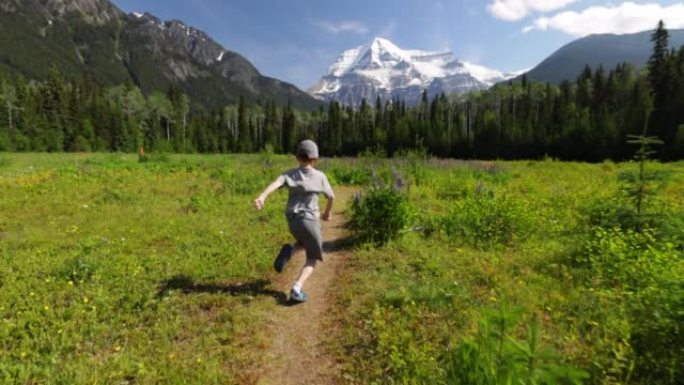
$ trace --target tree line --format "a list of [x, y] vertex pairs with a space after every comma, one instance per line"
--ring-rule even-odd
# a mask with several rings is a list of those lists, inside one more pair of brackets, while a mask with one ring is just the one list
[[45, 81], [32, 81], [0, 73], [0, 151], [44, 151], [55, 152], [110, 151], [135, 152], [139, 150], [191, 153], [244, 153], [262, 151], [288, 153], [303, 137], [317, 140], [323, 154], [331, 156], [353, 156], [368, 150], [381, 152], [391, 156], [400, 151], [420, 149], [440, 157], [522, 159], [550, 157], [568, 160], [599, 161], [606, 159], [625, 160], [635, 151], [626, 141], [628, 135], [655, 135], [666, 142], [659, 152], [665, 160], [684, 159], [684, 48], [669, 50], [669, 35], [661, 21], [652, 35], [653, 51], [647, 68], [640, 71], [626, 63], [611, 69], [586, 67], [576, 80], [555, 85], [529, 81], [523, 76], [521, 80], [498, 85], [488, 90], [459, 96], [438, 95], [431, 98], [425, 92], [419, 105], [409, 106], [400, 100], [363, 102], [358, 107], [343, 106], [334, 101], [311, 112], [301, 111], [269, 101], [248, 104], [242, 97], [238, 104], [211, 111], [196, 106], [177, 88], [145, 95], [133, 83], [103, 88], [86, 75], [76, 80], [65, 79], [55, 67]]

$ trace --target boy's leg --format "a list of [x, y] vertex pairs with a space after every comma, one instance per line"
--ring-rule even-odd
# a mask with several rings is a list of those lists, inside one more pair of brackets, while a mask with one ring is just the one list
[[295, 252], [296, 250], [294, 245], [284, 244], [281, 248], [279, 252], [274, 261], [273, 266], [277, 273], [282, 272], [285, 266]]
[[307, 258], [305, 265], [303, 266], [297, 279], [294, 284], [293, 288], [297, 291], [301, 291], [301, 289], [306, 281], [310, 276], [314, 270], [317, 260], [311, 258]]
[[307, 296], [301, 289], [312, 273], [318, 260], [323, 260], [322, 245], [322, 238], [320, 222], [316, 220], [304, 219], [289, 223], [292, 232], [306, 251], [306, 262], [292, 288], [292, 299], [302, 302], [307, 300]]

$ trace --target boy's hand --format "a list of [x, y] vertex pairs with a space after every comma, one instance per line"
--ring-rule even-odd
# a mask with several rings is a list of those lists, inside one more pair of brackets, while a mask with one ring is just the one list
[[323, 217], [321, 217], [323, 221], [329, 221], [330, 219], [330, 212], [327, 212], [327, 211], [321, 216]]
[[261, 197], [259, 197], [254, 200], [255, 205], [256, 209], [260, 211], [261, 210], [264, 208], [265, 203], [265, 199]]

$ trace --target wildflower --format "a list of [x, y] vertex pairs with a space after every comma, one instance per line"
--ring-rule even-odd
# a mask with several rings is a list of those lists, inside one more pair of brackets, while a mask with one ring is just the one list
[[393, 187], [394, 191], [399, 192], [403, 191], [405, 184], [403, 176], [396, 170], [394, 170], [393, 173], [394, 182], [394, 186]]

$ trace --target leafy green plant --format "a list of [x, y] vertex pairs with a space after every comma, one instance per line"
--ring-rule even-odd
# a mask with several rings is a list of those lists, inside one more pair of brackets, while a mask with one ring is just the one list
[[399, 161], [401, 166], [406, 172], [411, 181], [417, 185], [423, 184], [427, 179], [427, 169], [426, 165], [428, 164], [429, 158], [427, 150], [421, 143], [416, 150], [402, 150], [399, 154]]
[[372, 343], [373, 359], [378, 360], [369, 364], [368, 370], [374, 371], [383, 378], [383, 383], [422, 384], [439, 384], [441, 379], [441, 372], [437, 367], [438, 362], [436, 358], [440, 353], [441, 347], [429, 340], [425, 333], [417, 333], [415, 329], [424, 324], [424, 311], [414, 303], [408, 302], [398, 310], [376, 305], [372, 310], [368, 322], [374, 336]]
[[495, 312], [487, 312], [480, 321], [478, 331], [475, 336], [460, 341], [447, 357], [446, 384], [466, 385], [549, 384], [583, 384], [588, 377], [587, 373], [564, 363], [562, 357], [551, 349], [543, 346], [539, 320], [535, 317], [529, 322], [527, 339], [522, 341], [513, 337], [512, 332], [519, 323], [520, 312], [502, 309]]
[[684, 306], [684, 284], [681, 279], [684, 269], [684, 259], [673, 243], [662, 243], [656, 238], [654, 229], [645, 229], [641, 231], [614, 229], [608, 230], [597, 228], [585, 247], [581, 264], [585, 268], [576, 275], [584, 280], [586, 285], [593, 285], [613, 297], [624, 298], [626, 316], [629, 324], [629, 343], [634, 352], [632, 369], [638, 377], [651, 379], [648, 383], [675, 383], [673, 378], [681, 378], [684, 374], [681, 363], [684, 358], [684, 333], [681, 328], [684, 323], [684, 314], [681, 310]]
[[447, 235], [458, 237], [464, 242], [482, 248], [491, 247], [495, 245], [509, 245], [515, 240], [527, 237], [531, 230], [531, 221], [521, 205], [514, 199], [506, 196], [496, 197], [492, 194], [479, 194], [472, 197], [465, 198], [460, 206], [456, 207], [452, 212], [441, 220], [443, 230]]
[[350, 226], [358, 242], [370, 242], [380, 246], [399, 235], [409, 222], [409, 210], [407, 198], [402, 192], [390, 187], [373, 187], [364, 193], [357, 194], [351, 205], [351, 217]]

